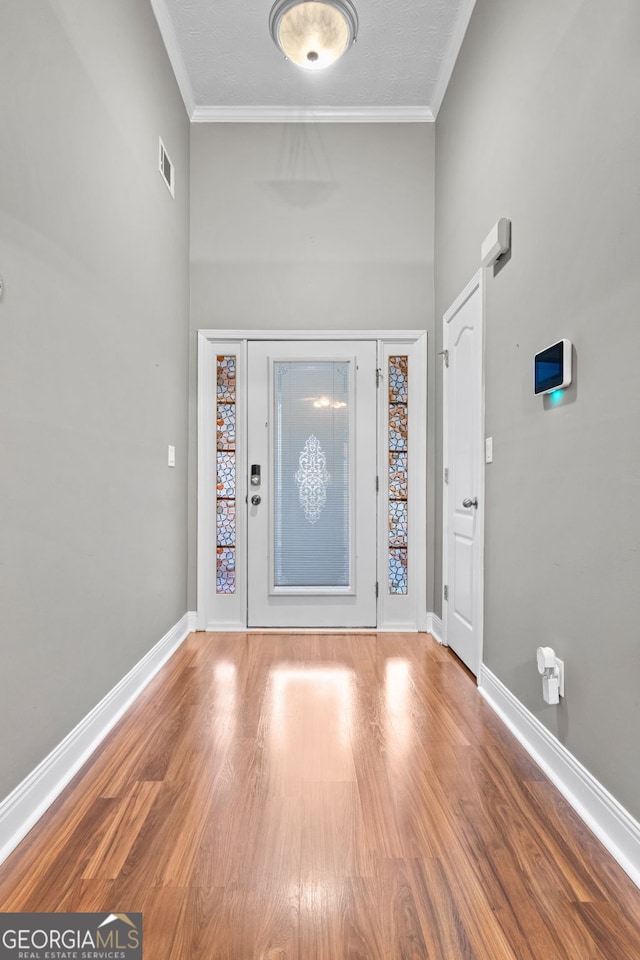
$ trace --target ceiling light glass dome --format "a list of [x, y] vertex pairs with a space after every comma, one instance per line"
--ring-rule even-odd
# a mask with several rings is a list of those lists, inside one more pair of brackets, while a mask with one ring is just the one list
[[272, 37], [285, 56], [297, 65], [305, 69], [316, 70], [325, 68], [335, 62], [356, 39], [358, 26], [357, 12], [349, 0], [285, 0], [277, 0], [271, 11], [269, 24]]

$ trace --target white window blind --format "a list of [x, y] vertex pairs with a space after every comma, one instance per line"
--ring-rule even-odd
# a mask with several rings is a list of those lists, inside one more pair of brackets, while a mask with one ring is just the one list
[[350, 587], [351, 574], [351, 431], [352, 399], [350, 395], [351, 361], [304, 361], [279, 361], [274, 364], [274, 545], [274, 584], [276, 588]]

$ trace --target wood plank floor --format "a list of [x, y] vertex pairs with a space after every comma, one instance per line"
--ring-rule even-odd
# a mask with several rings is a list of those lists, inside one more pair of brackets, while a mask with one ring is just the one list
[[0, 869], [0, 910], [143, 912], [146, 960], [419, 960], [637, 960], [640, 956], [640, 893], [479, 697], [474, 682], [450, 652], [425, 635], [226, 635], [192, 634], [39, 824]]

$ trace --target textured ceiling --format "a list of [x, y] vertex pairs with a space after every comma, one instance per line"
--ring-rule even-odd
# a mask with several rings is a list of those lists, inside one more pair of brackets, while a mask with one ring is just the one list
[[389, 118], [413, 111], [416, 119], [432, 119], [436, 114], [460, 46], [475, 0], [355, 0], [359, 21], [358, 41], [333, 67], [317, 72], [301, 70], [283, 58], [270, 37], [267, 21], [273, 0], [151, 0], [152, 4], [186, 104], [193, 119], [223, 119], [248, 110], [257, 115], [281, 108], [311, 111], [324, 108], [325, 120], [345, 109], [363, 117], [387, 110]]

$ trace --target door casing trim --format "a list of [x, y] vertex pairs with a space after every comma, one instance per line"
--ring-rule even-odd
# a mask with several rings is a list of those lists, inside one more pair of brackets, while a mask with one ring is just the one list
[[[422, 547], [413, 551], [415, 569], [413, 599], [410, 618], [398, 622], [391, 611], [385, 611], [385, 591], [380, 589], [377, 613], [377, 632], [399, 631], [408, 632], [424, 630], [427, 618], [426, 489], [427, 425], [427, 334], [425, 330], [285, 330], [223, 329], [216, 328], [198, 330], [197, 439], [197, 629], [213, 631], [247, 631], [246, 582], [239, 583], [239, 605], [245, 614], [229, 619], [212, 619], [207, 609], [209, 590], [212, 522], [211, 493], [206, 479], [211, 460], [212, 413], [210, 360], [220, 345], [235, 346], [246, 363], [247, 341], [342, 341], [378, 341], [378, 359], [385, 345], [411, 347], [415, 366], [420, 377], [417, 408], [413, 415], [418, 418], [419, 428], [412, 439], [413, 459], [417, 470], [414, 475], [415, 495], [412, 505], [415, 520], [410, 524], [413, 535], [421, 538]], [[382, 585], [385, 569], [381, 559], [386, 554], [380, 535], [378, 546], [378, 578]], [[378, 449], [378, 475], [386, 477], [387, 453]], [[238, 474], [246, 484], [246, 466], [242, 450], [238, 458]], [[378, 531], [385, 530], [381, 518], [383, 497], [378, 498]], [[243, 422], [247, 415], [242, 397], [238, 416]], [[381, 421], [382, 391], [378, 393], [378, 420]], [[243, 500], [246, 490], [238, 488], [238, 501]], [[238, 391], [245, 389], [238, 381]]]

